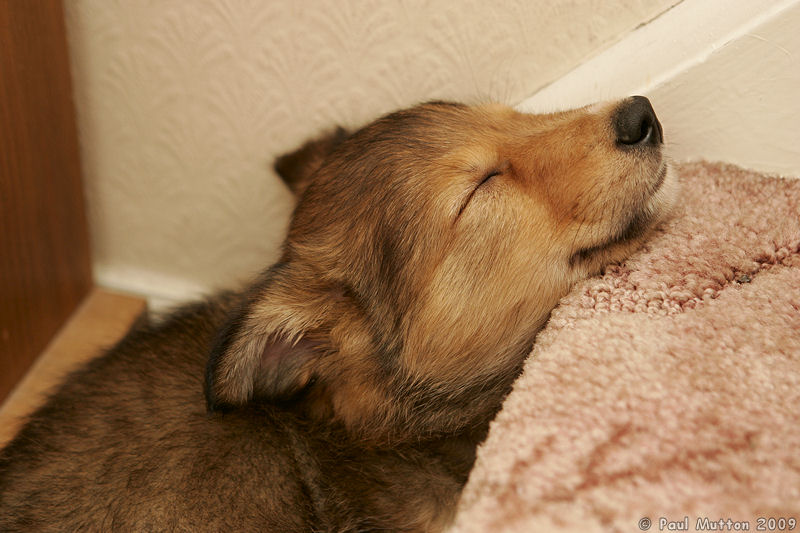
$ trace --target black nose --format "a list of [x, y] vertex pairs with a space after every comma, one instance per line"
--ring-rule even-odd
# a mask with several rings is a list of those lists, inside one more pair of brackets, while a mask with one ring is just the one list
[[618, 144], [629, 146], [656, 145], [663, 142], [663, 134], [662, 129], [649, 100], [642, 96], [633, 96], [621, 104], [616, 111], [612, 120]]

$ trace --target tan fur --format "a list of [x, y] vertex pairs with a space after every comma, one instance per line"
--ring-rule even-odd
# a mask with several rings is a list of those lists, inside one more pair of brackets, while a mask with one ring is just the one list
[[[99, 528], [101, 524], [142, 529], [390, 530], [439, 531], [448, 523], [479, 444], [552, 308], [575, 281], [627, 256], [663, 215], [676, 191], [659, 144], [622, 147], [611, 123], [625, 101], [549, 115], [525, 115], [504, 106], [430, 103], [389, 115], [351, 134], [340, 129], [278, 159], [276, 169], [300, 197], [280, 260], [243, 293], [221, 296], [141, 329], [69, 381], [0, 456], [0, 530]], [[200, 383], [207, 355], [204, 404]]]

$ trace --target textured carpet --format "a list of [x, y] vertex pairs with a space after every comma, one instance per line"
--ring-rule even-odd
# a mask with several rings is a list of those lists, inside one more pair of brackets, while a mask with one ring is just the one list
[[649, 518], [652, 531], [668, 530], [662, 519], [684, 523], [694, 532], [698, 519], [747, 521], [754, 532], [759, 517], [794, 517], [800, 531], [800, 180], [767, 177], [728, 165], [697, 163], [678, 166], [682, 190], [675, 216], [630, 260], [574, 287], [554, 311], [520, 377], [493, 425], [463, 494], [453, 532], [544, 531], [639, 531], [639, 519]]

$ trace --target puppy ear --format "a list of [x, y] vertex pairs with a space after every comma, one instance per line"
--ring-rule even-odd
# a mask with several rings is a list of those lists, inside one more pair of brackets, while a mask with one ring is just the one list
[[344, 129], [338, 126], [335, 131], [307, 142], [298, 149], [278, 157], [273, 165], [275, 170], [295, 195], [299, 197], [307, 187], [313, 175], [322, 165], [325, 160], [350, 134]]
[[247, 403], [255, 399], [288, 400], [304, 389], [314, 378], [316, 365], [321, 352], [321, 342], [312, 340], [311, 335], [306, 335], [309, 322], [303, 319], [304, 309], [294, 309], [279, 297], [271, 296], [268, 288], [247, 298], [238, 310], [233, 312], [219, 333], [207, 364], [205, 384], [206, 401], [209, 411], [224, 410]]

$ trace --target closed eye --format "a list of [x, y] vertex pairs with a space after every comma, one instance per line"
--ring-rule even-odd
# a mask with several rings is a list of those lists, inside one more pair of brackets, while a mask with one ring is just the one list
[[478, 189], [489, 182], [492, 178], [501, 174], [502, 174], [502, 171], [495, 169], [486, 173], [478, 184], [474, 187], [465, 200], [461, 206], [456, 217], [457, 221], [461, 214], [469, 203]]
[[482, 178], [482, 179], [476, 188], [476, 189], [481, 186], [488, 182], [490, 179], [496, 176], [501, 174], [501, 170], [494, 170], [489, 172]]

